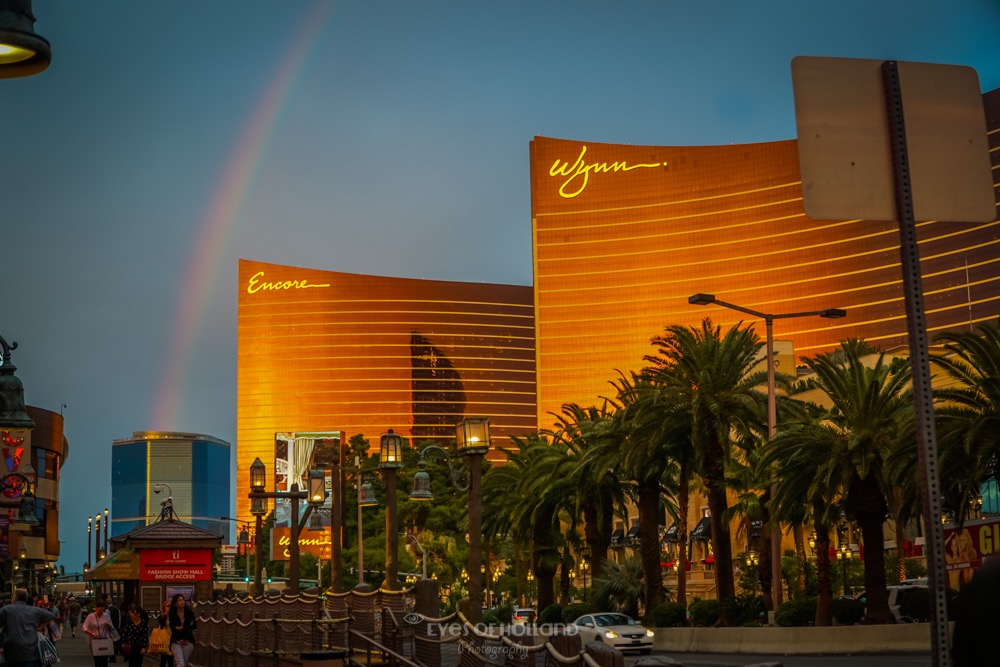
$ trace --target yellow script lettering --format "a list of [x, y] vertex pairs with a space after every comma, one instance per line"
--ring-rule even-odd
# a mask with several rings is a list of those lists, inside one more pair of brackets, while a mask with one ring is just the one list
[[[564, 198], [573, 198], [581, 194], [588, 184], [590, 173], [626, 172], [641, 168], [651, 168], [666, 167], [668, 162], [642, 163], [630, 165], [624, 161], [620, 161], [588, 164], [584, 159], [588, 147], [584, 144], [575, 162], [571, 164], [567, 161], [556, 159], [549, 171], [551, 177], [566, 177], [559, 189], [559, 194]], [[571, 190], [571, 186], [576, 188]]]
[[280, 282], [265, 282], [262, 280], [264, 275], [264, 271], [259, 271], [248, 280], [247, 293], [253, 294], [263, 290], [268, 291], [314, 288], [330, 287], [330, 284], [311, 284], [304, 280], [288, 280]]

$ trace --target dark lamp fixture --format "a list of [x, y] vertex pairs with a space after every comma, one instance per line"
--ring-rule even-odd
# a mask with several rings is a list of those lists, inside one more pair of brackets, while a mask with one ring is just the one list
[[26, 560], [28, 557], [28, 553], [26, 547], [22, 544], [19, 549], [18, 555], [20, 560]]
[[34, 32], [35, 17], [32, 13], [31, 0], [0, 0], [0, 78], [13, 78], [29, 76], [45, 71], [51, 61], [51, 48], [49, 42]]
[[258, 456], [251, 465], [250, 468], [250, 488], [254, 491], [263, 491], [266, 485], [266, 467]]
[[240, 532], [238, 537], [237, 544], [242, 545], [250, 545], [250, 540], [248, 530], [244, 527]]
[[698, 293], [689, 297], [689, 304], [704, 306], [715, 302], [715, 296], [712, 294], [702, 293]]
[[375, 495], [374, 489], [370, 482], [366, 482], [361, 485], [359, 504], [362, 507], [378, 506], [378, 501]]
[[326, 483], [325, 472], [321, 469], [314, 468], [309, 470], [308, 481], [308, 503], [314, 506], [319, 506], [324, 503], [326, 496]]
[[456, 426], [456, 447], [460, 453], [469, 454], [483, 454], [489, 450], [490, 443], [489, 422], [488, 418], [482, 417], [466, 418]]
[[260, 517], [266, 515], [268, 512], [266, 498], [251, 498], [251, 515]]
[[820, 311], [819, 316], [824, 318], [833, 319], [837, 319], [841, 318], [846, 317], [846, 310], [842, 309], [834, 308], [831, 308]]
[[401, 452], [401, 443], [402, 439], [399, 434], [395, 434], [390, 427], [387, 433], [381, 436], [380, 443], [380, 459], [378, 464], [380, 468], [399, 468], [403, 467]]
[[421, 459], [418, 464], [419, 468], [418, 472], [414, 474], [412, 491], [408, 499], [419, 501], [428, 501], [433, 500], [433, 495], [431, 489], [431, 482], [429, 474], [425, 469], [425, 462]]
[[39, 521], [35, 512], [36, 505], [35, 498], [29, 487], [24, 492], [20, 503], [19, 510], [18, 522], [30, 525], [38, 525]]

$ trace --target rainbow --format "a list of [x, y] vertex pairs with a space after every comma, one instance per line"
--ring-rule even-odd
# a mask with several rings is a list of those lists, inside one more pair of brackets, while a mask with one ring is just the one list
[[210, 299], [224, 273], [223, 266], [230, 266], [223, 258], [236, 227], [240, 212], [270, 139], [292, 94], [306, 61], [328, 21], [336, 0], [319, 0], [305, 17], [289, 48], [264, 90], [247, 121], [203, 217], [184, 276], [164, 371], [153, 410], [152, 427], [158, 430], [177, 430], [181, 414], [182, 388], [195, 339], [206, 316]]

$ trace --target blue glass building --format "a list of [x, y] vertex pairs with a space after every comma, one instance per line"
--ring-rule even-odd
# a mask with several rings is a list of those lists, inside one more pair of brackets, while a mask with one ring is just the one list
[[112, 482], [111, 535], [117, 536], [155, 521], [160, 515], [162, 501], [172, 495], [174, 512], [180, 520], [223, 535], [226, 544], [230, 541], [230, 521], [220, 519], [230, 515], [231, 490], [230, 481], [230, 443], [202, 434], [175, 432], [133, 431], [132, 438], [114, 440], [112, 450]]

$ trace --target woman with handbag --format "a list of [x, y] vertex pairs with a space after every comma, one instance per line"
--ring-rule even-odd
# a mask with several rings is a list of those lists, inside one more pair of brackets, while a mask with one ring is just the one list
[[188, 608], [185, 598], [180, 593], [172, 597], [169, 615], [169, 623], [171, 634], [170, 645], [174, 660], [175, 667], [188, 667], [189, 662], [195, 646], [194, 631], [197, 625], [193, 611]]
[[113, 634], [115, 629], [110, 616], [103, 601], [98, 601], [95, 605], [95, 609], [93, 613], [87, 615], [82, 627], [84, 633], [88, 634], [88, 642], [94, 661], [95, 667], [106, 667], [109, 662], [109, 657], [114, 655], [114, 645]]
[[129, 667], [141, 667], [143, 663], [143, 658], [149, 646], [148, 616], [144, 610], [140, 608], [137, 602], [133, 601], [128, 604], [128, 610], [121, 620], [120, 633], [122, 638], [121, 651], [128, 663]]

